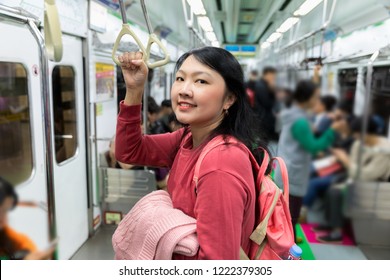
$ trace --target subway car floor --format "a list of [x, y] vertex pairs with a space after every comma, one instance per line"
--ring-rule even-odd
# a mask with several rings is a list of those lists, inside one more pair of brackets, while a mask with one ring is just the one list
[[[340, 244], [326, 244], [318, 242], [316, 239], [317, 234], [311, 231], [311, 227], [316, 224], [324, 223], [325, 217], [321, 201], [316, 201], [313, 207], [308, 213], [306, 223], [297, 225], [297, 235], [302, 238], [303, 242], [298, 244], [303, 250], [303, 259], [308, 260], [364, 260], [368, 259], [377, 260], [390, 260], [390, 250], [386, 248], [367, 246], [358, 246], [354, 243], [352, 235], [349, 231], [345, 232], [343, 240]], [[116, 227], [111, 225], [102, 225], [97, 231], [94, 236], [88, 239], [83, 245], [75, 254], [71, 259], [74, 260], [114, 260], [114, 255], [111, 240]]]
[[72, 260], [114, 260], [114, 253], [111, 240], [112, 240], [112, 236], [116, 228], [116, 226], [106, 225], [100, 227], [95, 234], [95, 235], [88, 239], [78, 251], [73, 255]]
[[[379, 248], [362, 248], [352, 245], [334, 245], [314, 243], [307, 242], [307, 237], [302, 244], [298, 244], [305, 250], [304, 259], [309, 260], [315, 259], [318, 260], [354, 260], [377, 259], [390, 259], [390, 251]], [[71, 259], [74, 260], [114, 260], [114, 254], [111, 242], [111, 237], [115, 230], [115, 226], [101, 226], [94, 236], [87, 240]]]

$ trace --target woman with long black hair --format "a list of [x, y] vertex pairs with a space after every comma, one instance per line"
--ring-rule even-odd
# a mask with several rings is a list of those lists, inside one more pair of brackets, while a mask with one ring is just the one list
[[[259, 158], [256, 147], [267, 147], [259, 133], [253, 129], [260, 125], [255, 123], [246, 96], [243, 73], [240, 65], [233, 55], [223, 49], [211, 47], [206, 47], [190, 51], [181, 56], [176, 65], [176, 78], [171, 90], [172, 106], [177, 118], [185, 127], [171, 134], [143, 136], [140, 129], [141, 102], [148, 70], [142, 58], [142, 53], [126, 53], [119, 57], [127, 89], [126, 97], [121, 106], [117, 124], [116, 155], [120, 162], [151, 166], [166, 166], [171, 168], [168, 184], [168, 190], [174, 207], [197, 220], [197, 235], [200, 248], [194, 259], [239, 259], [240, 246], [248, 254], [250, 241], [249, 237], [254, 228], [255, 218], [255, 193], [254, 176], [248, 152], [244, 145]], [[195, 165], [203, 149], [209, 141], [219, 135], [223, 135], [227, 145], [219, 146], [208, 153], [202, 161], [196, 193], [193, 179]], [[240, 144], [228, 144], [231, 138], [237, 139]], [[188, 258], [181, 255], [173, 255], [174, 260]]]

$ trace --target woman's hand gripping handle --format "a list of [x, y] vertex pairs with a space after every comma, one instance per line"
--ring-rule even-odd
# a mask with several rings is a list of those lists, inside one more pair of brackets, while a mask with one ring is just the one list
[[142, 98], [144, 90], [144, 85], [146, 80], [148, 76], [148, 68], [143, 59], [143, 52], [126, 52], [118, 57], [126, 85], [126, 96], [124, 102], [125, 105], [137, 105], [142, 103]]

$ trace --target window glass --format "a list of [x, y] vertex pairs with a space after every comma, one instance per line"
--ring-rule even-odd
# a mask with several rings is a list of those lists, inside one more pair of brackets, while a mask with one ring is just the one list
[[78, 143], [77, 142], [77, 126], [76, 103], [75, 80], [75, 74], [73, 68], [69, 66], [55, 66], [52, 74], [53, 104], [54, 122], [55, 144], [56, 160], [58, 164], [74, 156], [77, 150]]
[[372, 80], [371, 91], [372, 95], [371, 106], [371, 114], [375, 115], [376, 120], [379, 124], [379, 128], [378, 132], [383, 135], [386, 136], [386, 135], [390, 136], [389, 126], [390, 126], [390, 70], [390, 66], [382, 66], [380, 67], [374, 67], [373, 71]]
[[19, 63], [5, 62], [0, 62], [0, 176], [11, 182], [12, 184], [17, 185], [27, 180], [31, 175], [33, 169], [32, 144], [30, 121], [30, 113], [28, 93], [28, 87], [27, 72], [23, 65]]
[[344, 102], [348, 104], [350, 104], [349, 110], [351, 114], [353, 113], [353, 109], [355, 105], [354, 103], [355, 101], [355, 95], [357, 84], [358, 73], [358, 69], [356, 68], [353, 68], [349, 69], [342, 69], [338, 71], [339, 90], [340, 102]]

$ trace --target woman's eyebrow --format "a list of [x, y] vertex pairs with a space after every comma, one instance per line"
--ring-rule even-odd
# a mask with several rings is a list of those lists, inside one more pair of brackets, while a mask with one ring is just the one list
[[[190, 76], [195, 76], [203, 74], [207, 75], [211, 77], [212, 77], [211, 74], [207, 73], [209, 72], [199, 71], [195, 71], [197, 72], [193, 72], [189, 73], [192, 75]], [[178, 70], [177, 72], [179, 73], [179, 72], [185, 75], [187, 74], [186, 72], [182, 70]]]

